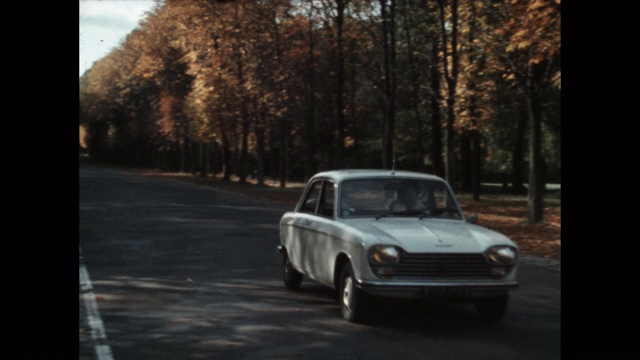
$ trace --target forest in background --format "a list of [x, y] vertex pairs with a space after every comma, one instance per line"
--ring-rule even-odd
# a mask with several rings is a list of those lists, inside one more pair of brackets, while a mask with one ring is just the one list
[[529, 194], [529, 222], [542, 221], [545, 182], [560, 182], [561, 0], [376, 0], [275, 0], [269, 1], [157, 0], [156, 7], [121, 44], [79, 78], [79, 124], [85, 136], [81, 142], [93, 160], [106, 163], [229, 178], [236, 175], [242, 183], [250, 176], [260, 184], [269, 176], [285, 187], [286, 181], [303, 181], [321, 170], [352, 168], [404, 169], [432, 173], [447, 179], [458, 191], [470, 193], [479, 200], [481, 182], [503, 182], [512, 194]]

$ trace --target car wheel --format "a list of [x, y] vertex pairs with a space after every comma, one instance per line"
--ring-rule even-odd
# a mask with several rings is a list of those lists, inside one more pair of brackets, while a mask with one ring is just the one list
[[500, 296], [481, 299], [475, 302], [476, 309], [481, 318], [486, 321], [493, 322], [499, 322], [505, 315], [508, 303], [508, 293]]
[[302, 273], [301, 273], [294, 269], [289, 259], [287, 252], [285, 251], [283, 254], [283, 278], [285, 286], [289, 289], [296, 290], [300, 288], [303, 277]]
[[355, 278], [352, 266], [350, 263], [346, 263], [342, 269], [340, 278], [339, 299], [343, 318], [351, 322], [357, 322], [363, 319], [367, 301], [366, 298], [366, 294], [356, 287]]

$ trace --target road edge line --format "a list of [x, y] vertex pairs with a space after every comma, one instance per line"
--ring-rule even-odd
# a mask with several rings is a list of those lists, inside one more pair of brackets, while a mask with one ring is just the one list
[[92, 284], [87, 270], [82, 260], [82, 251], [80, 247], [80, 259], [79, 276], [81, 296], [84, 300], [87, 316], [87, 320], [91, 330], [92, 337], [94, 341], [94, 348], [98, 360], [113, 360], [111, 349], [107, 342], [106, 334], [102, 320], [99, 313], [95, 295], [93, 291]]

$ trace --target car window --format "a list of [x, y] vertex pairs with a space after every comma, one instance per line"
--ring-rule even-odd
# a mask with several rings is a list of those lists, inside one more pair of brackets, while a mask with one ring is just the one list
[[340, 195], [340, 207], [339, 216], [344, 217], [366, 217], [390, 215], [399, 215], [403, 213], [408, 213], [435, 217], [461, 219], [462, 217], [458, 210], [456, 201], [444, 182], [433, 180], [393, 178], [395, 179], [357, 179], [344, 181], [341, 186]]
[[334, 204], [335, 184], [331, 181], [325, 181], [324, 184], [322, 194], [320, 201], [320, 205], [318, 213], [319, 215], [332, 218], [334, 209]]
[[311, 184], [307, 196], [303, 202], [299, 211], [306, 213], [315, 213], [321, 191], [322, 181], [318, 180]]
[[371, 180], [353, 180], [346, 181], [342, 184], [340, 196], [340, 215], [349, 217], [356, 214], [356, 210], [359, 215], [378, 215], [385, 212], [386, 205], [390, 198], [391, 194], [384, 190], [384, 182]]

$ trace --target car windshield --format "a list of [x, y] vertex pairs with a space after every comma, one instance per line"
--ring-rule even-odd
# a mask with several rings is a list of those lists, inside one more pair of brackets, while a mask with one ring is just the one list
[[439, 218], [462, 219], [456, 200], [444, 182], [436, 180], [408, 179], [393, 178], [393, 179], [376, 178], [372, 179], [362, 179], [346, 180], [341, 184], [340, 195], [340, 216], [344, 218], [367, 217], [374, 217], [378, 219], [385, 217], [410, 217], [430, 218], [435, 217]]

